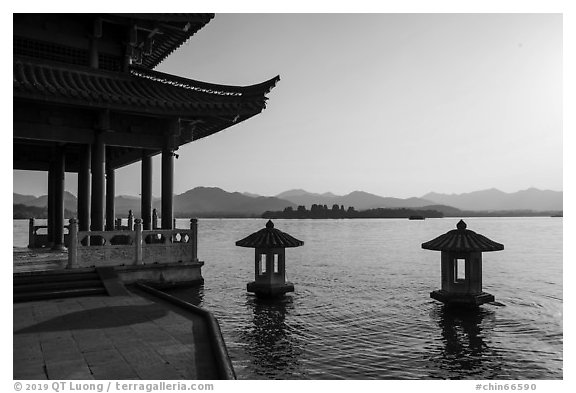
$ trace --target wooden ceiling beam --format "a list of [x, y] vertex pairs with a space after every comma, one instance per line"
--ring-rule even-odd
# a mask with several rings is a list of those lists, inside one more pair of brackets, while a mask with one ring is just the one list
[[68, 143], [89, 144], [93, 142], [94, 138], [94, 130], [85, 128], [76, 128], [46, 124], [19, 122], [15, 122], [13, 130], [13, 138]]
[[[116, 169], [132, 164], [141, 160], [143, 156], [143, 151], [140, 149], [136, 149], [125, 153], [117, 157], [111, 158], [107, 162], [112, 168]], [[146, 151], [147, 155], [153, 156], [160, 153], [162, 149], [154, 151]]]
[[[41, 124], [37, 123], [16, 122], [14, 125], [13, 137], [21, 139], [80, 144], [91, 144], [94, 140], [95, 130], [84, 128], [69, 127], [58, 125]], [[149, 149], [162, 149], [166, 139], [164, 135], [156, 135], [108, 131], [103, 133], [102, 139], [105, 145]]]

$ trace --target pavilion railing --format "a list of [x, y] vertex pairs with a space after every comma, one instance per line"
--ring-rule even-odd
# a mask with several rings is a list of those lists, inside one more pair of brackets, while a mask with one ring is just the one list
[[[115, 223], [115, 230], [135, 230], [134, 225], [134, 221], [133, 217], [129, 215], [127, 218], [116, 218]], [[158, 229], [158, 224], [161, 220], [156, 217], [155, 216], [152, 220], [152, 229]], [[176, 228], [176, 218], [174, 218], [173, 221], [173, 227]], [[124, 225], [124, 222], [126, 222], [126, 225]]]
[[[48, 243], [47, 225], [38, 225], [34, 218], [29, 218], [29, 235], [28, 248], [33, 249], [37, 248], [41, 248], [50, 246], [49, 241]], [[69, 233], [64, 233], [64, 245], [68, 247], [69, 239]], [[69, 231], [69, 226], [64, 226], [64, 229]], [[38, 233], [43, 232], [45, 233]]]
[[191, 263], [198, 262], [197, 253], [197, 219], [190, 219], [190, 229], [172, 229], [142, 230], [141, 219], [134, 220], [134, 230], [94, 231], [78, 231], [76, 219], [70, 219], [70, 240], [68, 248], [68, 268], [131, 265], [141, 265], [157, 263], [161, 264], [182, 262], [183, 263]]

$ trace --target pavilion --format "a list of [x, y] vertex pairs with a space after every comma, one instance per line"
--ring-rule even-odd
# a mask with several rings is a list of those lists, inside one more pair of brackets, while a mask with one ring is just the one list
[[266, 106], [267, 94], [279, 80], [279, 75], [257, 85], [240, 87], [207, 83], [158, 72], [154, 68], [214, 18], [214, 14], [14, 14], [13, 49], [14, 58], [13, 79], [13, 168], [20, 170], [46, 171], [48, 178], [48, 239], [53, 249], [64, 249], [64, 172], [73, 172], [78, 174], [78, 196], [77, 215], [79, 231], [114, 231], [115, 216], [114, 199], [116, 170], [141, 160], [141, 222], [144, 230], [152, 230], [152, 157], [161, 153], [161, 230], [173, 229], [174, 152], [181, 146], [221, 131], [260, 113]]

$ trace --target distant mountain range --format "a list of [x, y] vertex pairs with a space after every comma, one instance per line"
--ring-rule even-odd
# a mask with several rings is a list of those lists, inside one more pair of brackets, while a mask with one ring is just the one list
[[[198, 187], [174, 196], [173, 207], [176, 216], [185, 217], [195, 216], [202, 217], [236, 217], [259, 216], [266, 211], [280, 211], [287, 207], [297, 208], [301, 204], [309, 209], [312, 204], [326, 205], [330, 208], [335, 204], [346, 208], [353, 206], [357, 211], [378, 208], [422, 208], [441, 211], [446, 215], [457, 215], [461, 211], [510, 211], [514, 210], [551, 211], [563, 211], [563, 192], [540, 190], [533, 188], [513, 193], [507, 193], [493, 189], [461, 194], [449, 194], [429, 193], [420, 198], [397, 198], [380, 196], [361, 191], [357, 191], [341, 196], [329, 192], [320, 194], [308, 192], [300, 189], [287, 191], [272, 197], [261, 196], [250, 193], [228, 192], [216, 187]], [[116, 196], [115, 201], [116, 215], [126, 217], [130, 209], [136, 216], [140, 216], [140, 198], [132, 196]], [[18, 204], [35, 207], [45, 207], [47, 203], [47, 195], [38, 197], [13, 193], [13, 204]], [[73, 194], [65, 192], [65, 209], [76, 212], [77, 199]], [[160, 198], [154, 198], [152, 206], [160, 211]]]
[[[176, 216], [188, 217], [192, 216], [203, 217], [229, 217], [260, 216], [265, 210], [282, 210], [287, 207], [297, 207], [292, 202], [273, 197], [255, 196], [247, 196], [237, 192], [230, 193], [215, 187], [198, 187], [181, 194], [175, 195], [173, 201], [173, 209]], [[126, 217], [130, 209], [136, 216], [140, 216], [140, 198], [132, 196], [116, 196], [115, 201], [115, 215]], [[20, 204], [33, 207], [47, 207], [47, 195], [38, 197], [13, 193], [13, 205]], [[65, 192], [65, 209], [75, 212], [77, 208], [77, 198], [69, 192]], [[160, 215], [161, 202], [159, 198], [153, 198], [153, 208], [157, 209]]]
[[330, 207], [334, 204], [349, 206], [353, 206], [358, 210], [378, 208], [425, 208], [429, 209], [431, 205], [441, 205], [462, 210], [477, 211], [528, 210], [541, 211], [563, 211], [563, 192], [544, 190], [539, 190], [535, 188], [531, 188], [513, 193], [507, 193], [494, 189], [485, 190], [461, 194], [449, 194], [429, 193], [419, 198], [414, 197], [405, 199], [380, 196], [360, 191], [355, 191], [343, 196], [338, 196], [331, 193], [316, 194], [299, 189], [287, 191], [277, 195], [276, 197], [288, 200], [298, 205], [303, 205], [308, 208], [313, 204], [325, 204]]
[[238, 192], [227, 192], [219, 188], [211, 187], [197, 187], [174, 197], [174, 210], [175, 214], [204, 216], [205, 215], [230, 216], [251, 215], [260, 216], [264, 211], [271, 210], [281, 210], [288, 206], [296, 207], [292, 202], [278, 198], [261, 196], [247, 196]]
[[[28, 206], [37, 207], [46, 207], [48, 197], [45, 195], [38, 197], [30, 195], [25, 195], [13, 193], [13, 204], [20, 204]], [[72, 211], [76, 211], [77, 207], [77, 197], [70, 193], [66, 191], [64, 194], [64, 205], [65, 209]]]
[[429, 193], [421, 197], [439, 204], [451, 206], [463, 210], [491, 211], [498, 210], [531, 210], [540, 211], [563, 210], [563, 192], [536, 189], [532, 188], [512, 193], [506, 193], [494, 188], [491, 189], [461, 194], [449, 194]]

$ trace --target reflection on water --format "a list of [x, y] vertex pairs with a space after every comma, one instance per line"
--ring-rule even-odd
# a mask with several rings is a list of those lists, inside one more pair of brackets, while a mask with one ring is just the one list
[[440, 370], [445, 371], [438, 377], [450, 379], [460, 379], [464, 377], [482, 379], [492, 378], [498, 374], [499, 362], [494, 362], [499, 356], [494, 349], [490, 348], [485, 339], [489, 339], [495, 326], [495, 314], [493, 310], [481, 307], [476, 309], [470, 308], [456, 308], [443, 305], [436, 305], [431, 314], [432, 319], [436, 321], [441, 331], [441, 337], [443, 345], [439, 352], [433, 355], [430, 360], [437, 363]]
[[252, 314], [252, 323], [245, 326], [240, 335], [240, 340], [244, 343], [247, 353], [252, 359], [251, 371], [264, 377], [271, 378], [277, 375], [284, 375], [289, 374], [297, 370], [299, 366], [298, 361], [301, 351], [293, 344], [296, 339], [292, 333], [292, 329], [286, 324], [286, 315], [292, 311], [294, 307], [292, 297], [286, 296], [280, 299], [261, 299], [247, 294], [246, 299], [246, 305]]

